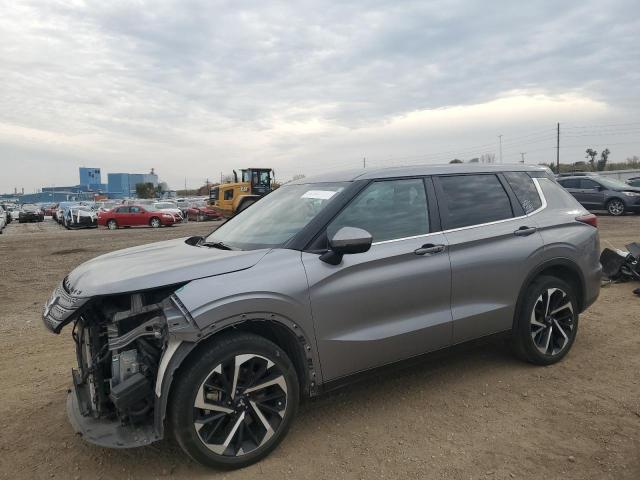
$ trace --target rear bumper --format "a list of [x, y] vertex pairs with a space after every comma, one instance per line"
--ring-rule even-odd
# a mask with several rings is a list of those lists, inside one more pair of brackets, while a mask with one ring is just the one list
[[586, 273], [584, 279], [584, 296], [581, 311], [585, 310], [595, 302], [599, 296], [602, 279], [602, 266], [598, 263], [597, 267], [591, 271]]
[[91, 416], [83, 416], [80, 409], [77, 393], [75, 389], [68, 392], [66, 407], [69, 420], [75, 432], [82, 436], [84, 440], [96, 445], [109, 448], [128, 448], [144, 446], [152, 443], [160, 439], [151, 425], [142, 425], [138, 426], [124, 425], [117, 419], [112, 420], [100, 418], [96, 419]]

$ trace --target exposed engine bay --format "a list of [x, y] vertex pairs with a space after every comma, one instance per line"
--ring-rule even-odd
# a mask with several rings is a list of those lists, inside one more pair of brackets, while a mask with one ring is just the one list
[[168, 326], [164, 312], [165, 302], [171, 291], [161, 290], [147, 293], [139, 293], [109, 297], [95, 302], [75, 321], [73, 332], [79, 369], [72, 371], [80, 410], [84, 416], [103, 417], [117, 417], [121, 422], [134, 424], [146, 421], [153, 410], [153, 392]]

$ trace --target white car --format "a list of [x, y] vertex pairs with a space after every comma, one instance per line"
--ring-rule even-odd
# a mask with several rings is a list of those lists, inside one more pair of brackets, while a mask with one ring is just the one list
[[16, 206], [12, 207], [9, 207], [9, 210], [8, 215], [10, 215], [12, 221], [18, 221], [20, 210], [20, 208]]
[[162, 211], [170, 213], [174, 216], [176, 223], [183, 221], [184, 217], [182, 210], [178, 207], [175, 203], [166, 201], [161, 201], [159, 202], [155, 202], [152, 206], [153, 210], [158, 211]]
[[7, 223], [8, 212], [4, 210], [4, 206], [0, 205], [0, 235]]

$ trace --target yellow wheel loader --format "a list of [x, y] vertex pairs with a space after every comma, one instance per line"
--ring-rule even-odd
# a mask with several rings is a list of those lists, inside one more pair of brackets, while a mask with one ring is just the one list
[[239, 179], [235, 170], [233, 171], [234, 177], [234, 182], [227, 183], [223, 183], [210, 189], [210, 202], [214, 208], [218, 208], [225, 217], [230, 217], [247, 208], [272, 190], [273, 170], [268, 168], [249, 168], [241, 170], [241, 178]]

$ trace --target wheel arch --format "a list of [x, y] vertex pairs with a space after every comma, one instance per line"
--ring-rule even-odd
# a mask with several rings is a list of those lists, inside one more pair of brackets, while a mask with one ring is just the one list
[[566, 258], [554, 258], [539, 265], [529, 273], [520, 290], [516, 306], [514, 320], [514, 328], [515, 326], [515, 319], [519, 317], [520, 311], [525, 292], [533, 282], [537, 278], [541, 276], [553, 276], [561, 279], [566, 282], [574, 288], [576, 293], [579, 310], [581, 313], [585, 308], [585, 289], [586, 291], [585, 279], [578, 265], [573, 260]]
[[320, 368], [315, 363], [311, 354], [312, 348], [308, 338], [296, 323], [280, 315], [269, 313], [245, 314], [234, 317], [226, 322], [219, 328], [203, 337], [197, 342], [181, 342], [174, 351], [164, 371], [158, 373], [162, 374], [160, 396], [156, 396], [154, 417], [155, 429], [159, 439], [164, 436], [165, 422], [175, 377], [180, 374], [180, 370], [187, 367], [190, 361], [198, 357], [199, 353], [208, 348], [222, 335], [228, 334], [234, 331], [253, 333], [269, 340], [276, 344], [285, 352], [292, 362], [297, 374], [300, 388], [301, 398], [310, 397], [317, 395], [317, 372]]

